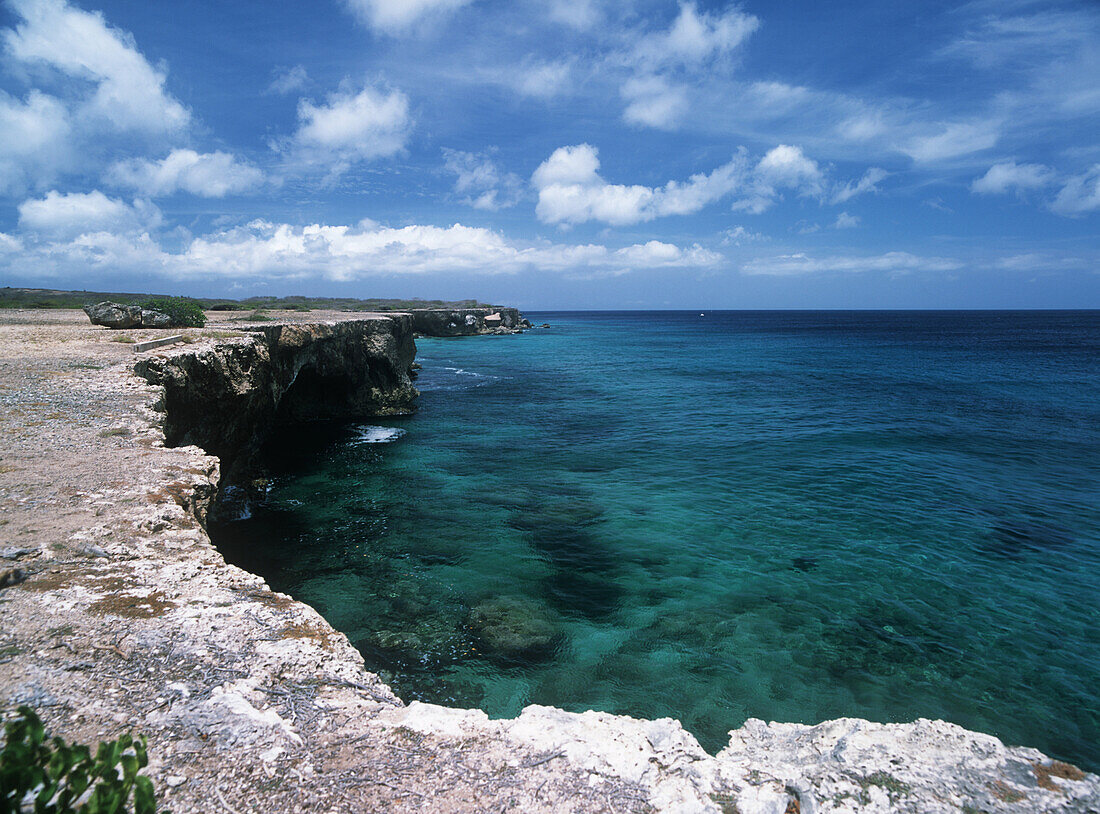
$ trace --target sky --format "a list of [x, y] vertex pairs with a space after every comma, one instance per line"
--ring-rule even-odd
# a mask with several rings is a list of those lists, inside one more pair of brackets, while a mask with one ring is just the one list
[[242, 297], [271, 294], [478, 299], [533, 309], [795, 308], [1100, 308], [1100, 5], [1092, 0], [978, 0], [971, 3], [789, 0], [732, 3], [677, 0], [269, 0], [263, 2], [0, 0], [0, 285]]

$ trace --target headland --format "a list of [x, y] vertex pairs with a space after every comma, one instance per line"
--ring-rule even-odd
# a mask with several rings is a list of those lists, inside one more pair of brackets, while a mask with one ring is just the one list
[[129, 342], [158, 336], [155, 330], [114, 331], [90, 325], [82, 312], [0, 311], [0, 505], [5, 523], [0, 527], [0, 688], [5, 706], [24, 702], [38, 709], [53, 733], [92, 743], [132, 729], [149, 735], [152, 775], [161, 803], [174, 811], [520, 811], [825, 812], [1100, 811], [1100, 778], [1024, 748], [938, 720], [889, 725], [848, 718], [809, 725], [748, 720], [718, 755], [708, 755], [679, 723], [532, 706], [514, 720], [492, 721], [482, 712], [400, 701], [364, 664], [358, 652], [312, 608], [269, 589], [262, 579], [226, 563], [206, 534], [205, 519], [222, 479], [243, 472], [267, 429], [320, 416], [334, 418], [390, 415], [413, 408], [414, 333], [467, 328], [466, 314], [449, 309], [425, 323], [406, 313], [276, 313], [256, 327], [214, 319], [205, 328], [180, 330], [185, 342], [135, 356]]

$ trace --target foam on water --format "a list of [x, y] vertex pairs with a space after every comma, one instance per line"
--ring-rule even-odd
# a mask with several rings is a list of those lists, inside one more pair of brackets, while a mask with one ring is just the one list
[[350, 444], [382, 444], [394, 442], [408, 434], [405, 429], [391, 427], [362, 425], [355, 428], [355, 438]]

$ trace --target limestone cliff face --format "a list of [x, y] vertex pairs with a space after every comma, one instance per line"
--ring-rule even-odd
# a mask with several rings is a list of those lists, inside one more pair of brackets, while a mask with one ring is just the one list
[[498, 325], [492, 324], [495, 320], [485, 321], [498, 313], [500, 318], [499, 326], [508, 329], [520, 328], [523, 318], [517, 308], [470, 308], [468, 309], [418, 309], [411, 312], [414, 331], [427, 336], [440, 337], [475, 335], [489, 332]]
[[275, 325], [255, 329], [255, 335], [197, 350], [141, 360], [135, 371], [149, 382], [164, 387], [165, 441], [170, 446], [193, 444], [222, 459], [222, 473], [231, 479], [247, 465], [251, 456], [274, 425], [308, 421], [410, 413], [417, 393], [407, 374], [415, 356], [412, 316], [403, 314], [347, 322]]

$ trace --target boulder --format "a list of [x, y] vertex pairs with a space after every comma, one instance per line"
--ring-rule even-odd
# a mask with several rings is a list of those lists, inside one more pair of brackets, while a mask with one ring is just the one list
[[148, 328], [165, 328], [174, 326], [174, 321], [169, 315], [158, 311], [146, 309], [141, 309], [141, 326]]
[[484, 323], [487, 328], [494, 328], [502, 326], [502, 318], [500, 313], [493, 313], [484, 317]]
[[92, 305], [86, 305], [83, 309], [93, 324], [100, 325], [115, 329], [122, 329], [142, 326], [143, 310], [139, 306], [129, 305], [123, 305], [109, 301], [105, 301]]
[[507, 660], [537, 658], [549, 655], [558, 636], [558, 632], [552, 612], [542, 604], [528, 598], [515, 596], [503, 596], [485, 600], [472, 609], [468, 620], [470, 628], [478, 637], [484, 649], [491, 654]]

